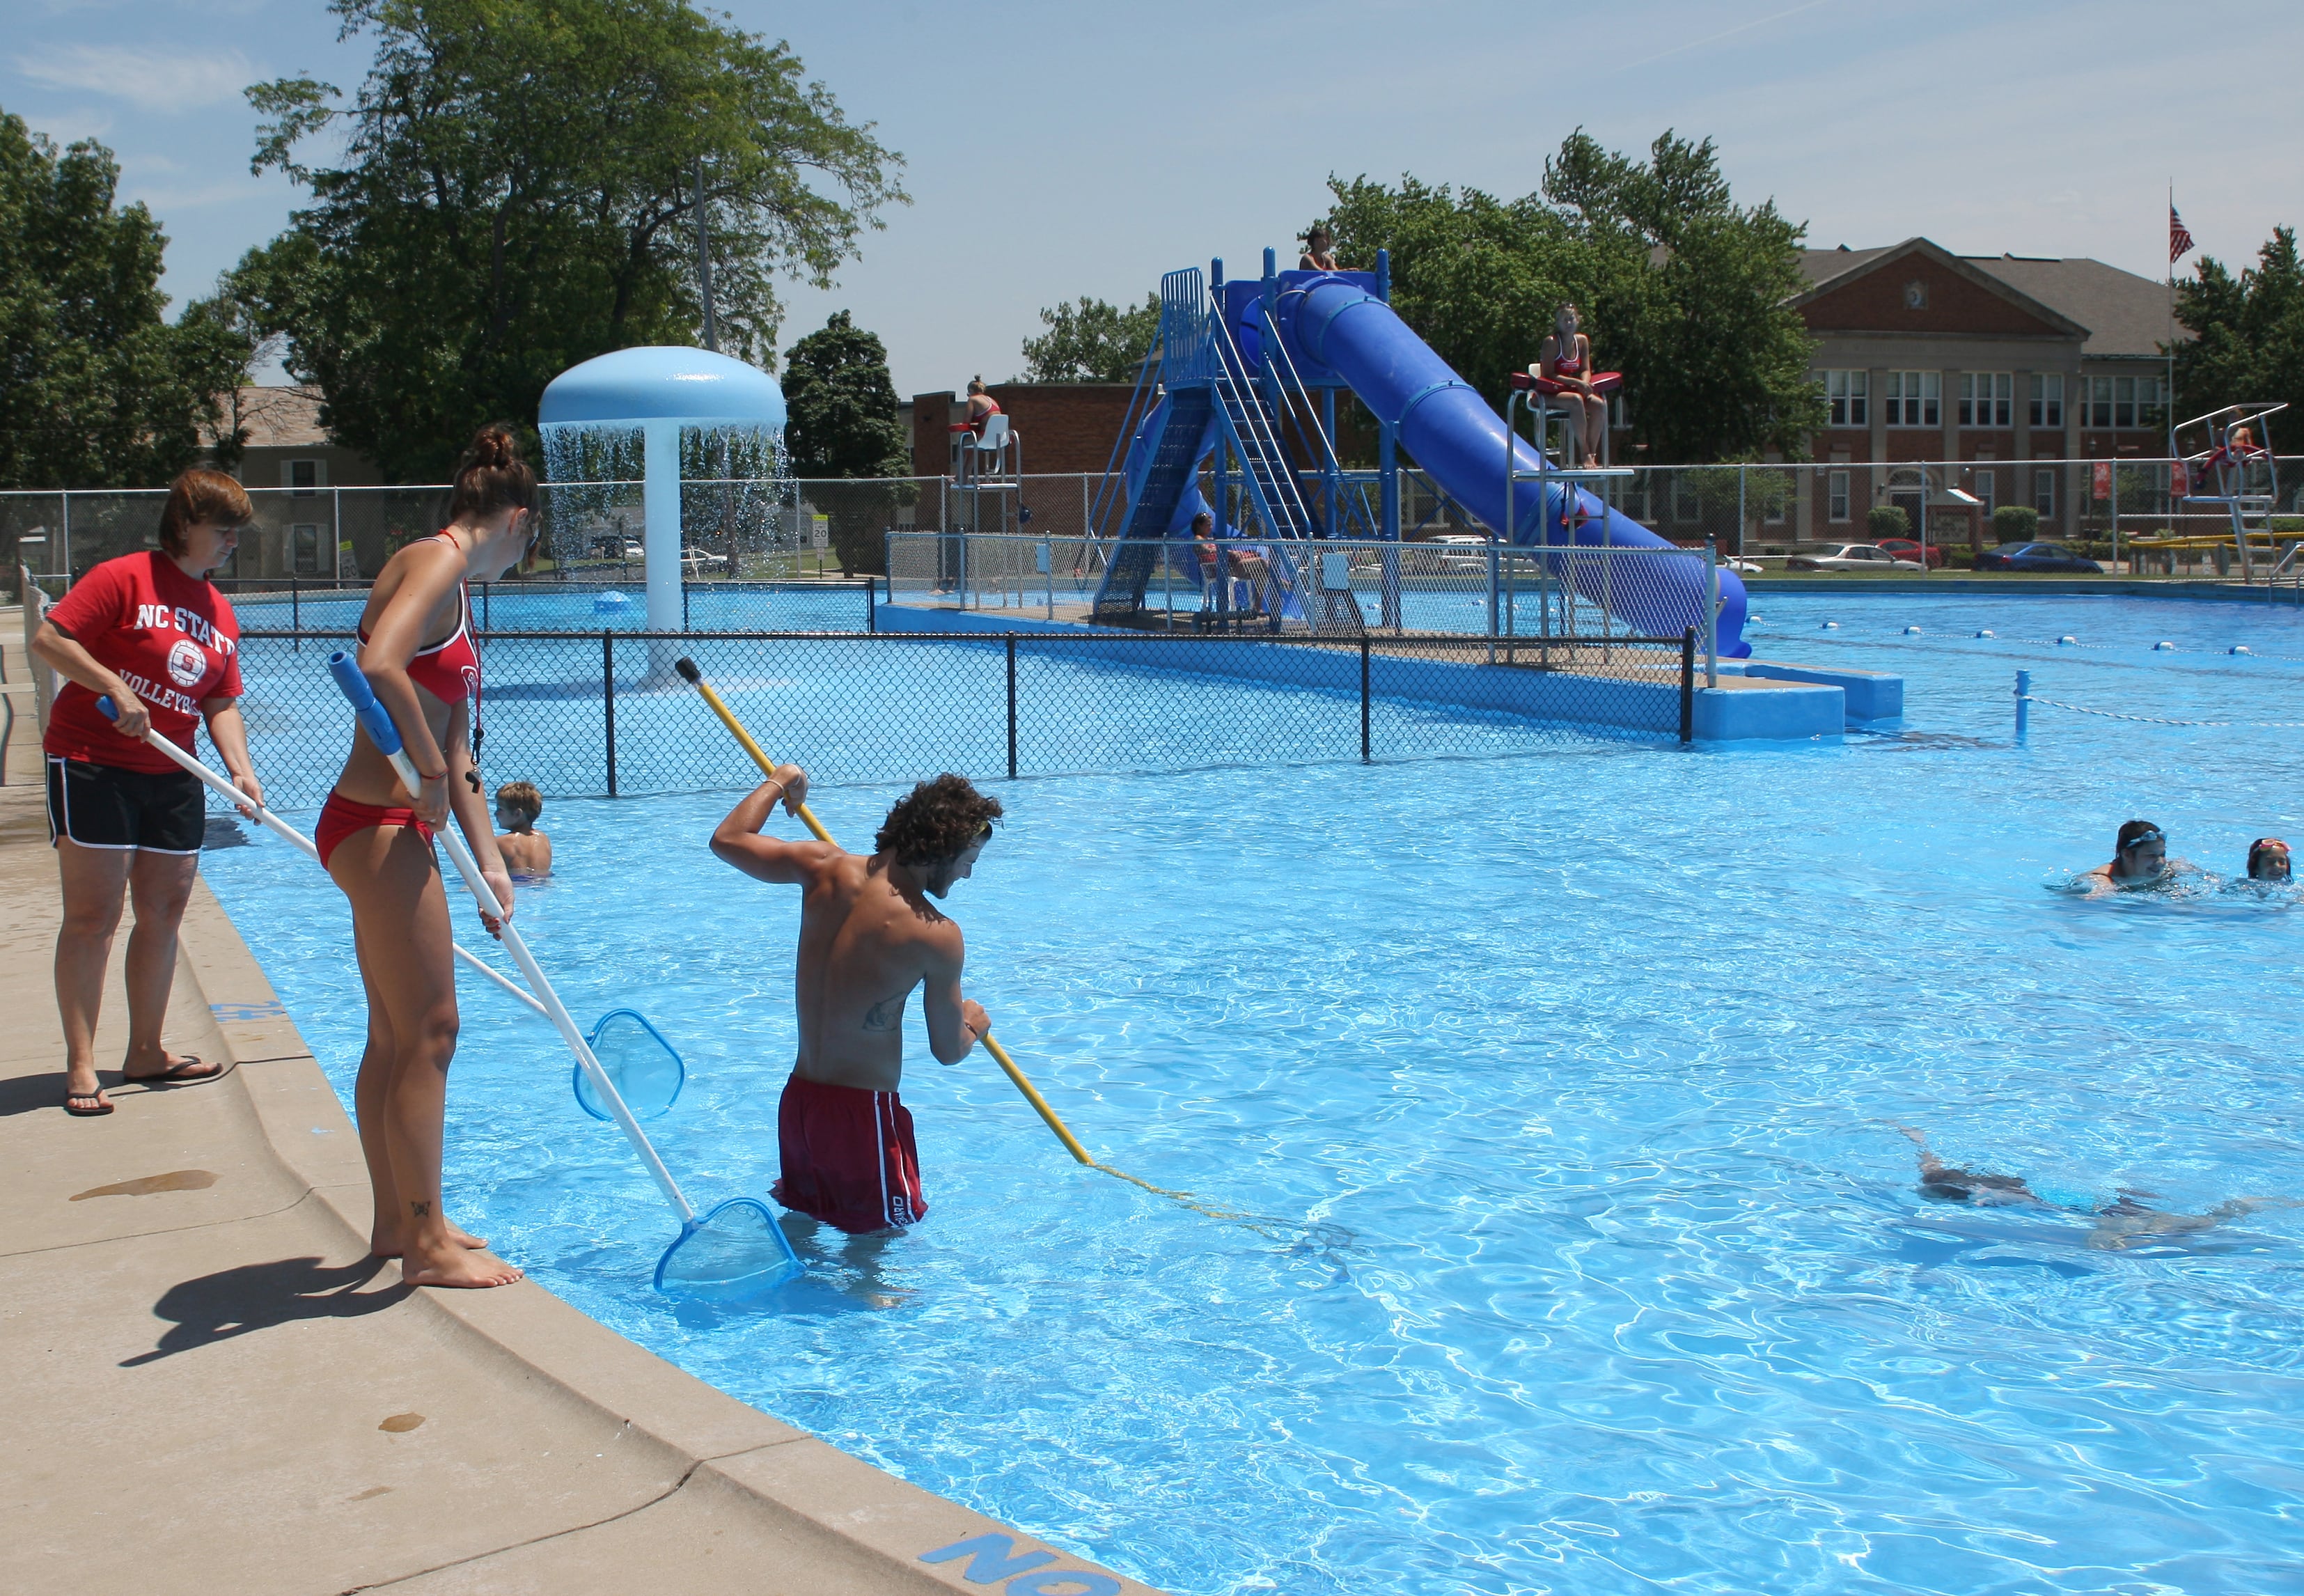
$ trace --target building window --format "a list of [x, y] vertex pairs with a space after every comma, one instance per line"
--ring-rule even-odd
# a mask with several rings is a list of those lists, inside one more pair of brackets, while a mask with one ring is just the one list
[[322, 529], [316, 524], [298, 523], [291, 527], [291, 546], [293, 573], [302, 575], [321, 574], [320, 554], [320, 536]]
[[1827, 473], [1827, 521], [1835, 523], [1843, 523], [1851, 521], [1851, 473], [1846, 471], [1834, 471]]
[[284, 460], [281, 463], [281, 485], [297, 497], [309, 497], [326, 483], [324, 463], [316, 459]]
[[2029, 379], [2029, 425], [2034, 428], [2061, 428], [2063, 424], [2064, 377], [2061, 374], [2033, 374]]
[[2032, 500], [2033, 507], [2044, 521], [2053, 520], [2055, 514], [2056, 488], [2056, 471], [2046, 469], [2034, 471]]
[[1835, 428], [1868, 428], [1868, 370], [1826, 370], [1821, 373], [1830, 412], [1829, 426]]
[[2085, 394], [2083, 424], [2095, 429], [2139, 429], [2151, 424], [2151, 412], [2161, 402], [2162, 380], [2156, 377], [2084, 378]]
[[1980, 514], [1985, 521], [1989, 522], [1996, 505], [1996, 471], [1990, 468], [1979, 468], [1973, 474], [1972, 494], [1981, 502]]
[[1885, 373], [1885, 420], [1890, 427], [1940, 427], [1940, 373], [1936, 371], [1892, 371]]
[[1958, 410], [1959, 424], [1963, 427], [2006, 429], [2012, 424], [2012, 375], [2008, 373], [1962, 373]]
[[1673, 472], [1672, 480], [1671, 504], [1673, 521], [1680, 522], [1693, 522], [1700, 520], [1700, 507], [1689, 472]]

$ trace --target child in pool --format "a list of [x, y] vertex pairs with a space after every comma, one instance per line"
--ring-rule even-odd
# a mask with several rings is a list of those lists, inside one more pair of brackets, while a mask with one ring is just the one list
[[505, 864], [514, 877], [541, 878], [550, 872], [553, 849], [548, 836], [534, 828], [542, 811], [540, 793], [532, 783], [518, 781], [499, 785], [495, 795], [495, 817], [501, 832], [495, 840]]

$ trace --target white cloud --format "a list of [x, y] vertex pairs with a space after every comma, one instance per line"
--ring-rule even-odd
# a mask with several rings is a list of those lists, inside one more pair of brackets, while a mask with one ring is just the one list
[[115, 96], [153, 111], [180, 111], [236, 101], [255, 73], [245, 57], [236, 50], [206, 54], [136, 46], [72, 45], [49, 47], [18, 59], [21, 74], [47, 86]]

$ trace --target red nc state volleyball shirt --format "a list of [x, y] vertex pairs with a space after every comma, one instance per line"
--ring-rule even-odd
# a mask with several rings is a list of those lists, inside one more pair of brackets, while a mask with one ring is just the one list
[[[237, 623], [226, 597], [208, 582], [189, 577], [163, 552], [150, 551], [108, 560], [87, 573], [46, 615], [127, 683], [147, 705], [155, 729], [190, 752], [202, 700], [241, 695]], [[123, 738], [97, 708], [97, 693], [67, 681], [55, 700], [43, 744], [47, 754], [136, 770], [166, 773], [178, 768], [144, 741]]]

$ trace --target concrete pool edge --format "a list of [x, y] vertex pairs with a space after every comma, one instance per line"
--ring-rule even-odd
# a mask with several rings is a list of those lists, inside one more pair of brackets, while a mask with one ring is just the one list
[[[1678, 686], [1622, 679], [1562, 677], [1561, 681], [1607, 680], [1622, 708], [1639, 707], [1639, 716], [1604, 721], [1592, 715], [1588, 697], [1566, 689], [1555, 716], [1540, 700], [1554, 683], [1481, 664], [1376, 655], [1370, 659], [1371, 687], [1377, 697], [1455, 709], [1512, 715], [1539, 724], [1595, 725], [1668, 737], [1678, 715]], [[1694, 740], [1700, 743], [1837, 740], [1851, 718], [1841, 676], [1873, 676], [1878, 673], [1810, 673], [1766, 688], [1735, 680], [1718, 689], [1698, 686], [1692, 709]], [[1246, 635], [1201, 644], [1203, 673], [1261, 684], [1355, 693], [1360, 689], [1357, 649], [1306, 648]], [[1138, 635], [1011, 612], [964, 610], [883, 602], [877, 614], [880, 631], [985, 641], [1004, 633], [1080, 637], [1116, 636], [1114, 649], [1135, 647]], [[1723, 677], [1765, 677], [1723, 661]], [[1901, 677], [1895, 680], [1896, 713], [1901, 713]], [[1459, 641], [1470, 647], [1485, 640], [1468, 636]]]
[[[632, 1576], [676, 1577], [681, 1591], [759, 1590], [763, 1566], [737, 1565], [741, 1542], [814, 1591], [868, 1592], [982, 1590], [986, 1569], [1004, 1565], [1011, 1578], [1033, 1568], [1055, 1583], [1076, 1572], [1069, 1596], [1159, 1596], [1158, 1592], [907, 1482], [758, 1411], [672, 1365], [531, 1281], [492, 1292], [411, 1292], [396, 1310], [429, 1318], [425, 1335], [471, 1337], [514, 1383], [543, 1386], [546, 1400], [576, 1407], [665, 1453], [678, 1482], [644, 1509], [656, 1515], [679, 1497], [698, 1553], [684, 1572], [656, 1536], [618, 1516], [540, 1541], [513, 1541], [457, 1567], [485, 1566], [511, 1583], [488, 1589], [628, 1590]], [[351, 1244], [365, 1248], [368, 1195], [357, 1132], [229, 915], [201, 879], [186, 916], [182, 968], [214, 1015], [233, 1061], [251, 1061], [261, 1072], [236, 1071], [264, 1149], [344, 1230]], [[600, 1559], [622, 1555], [645, 1559], [610, 1578]], [[970, 1542], [974, 1549], [934, 1565], [924, 1557]]]

